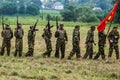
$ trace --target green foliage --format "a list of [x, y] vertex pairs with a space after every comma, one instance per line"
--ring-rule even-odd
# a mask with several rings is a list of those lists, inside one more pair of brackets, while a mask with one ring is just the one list
[[35, 15], [39, 14], [39, 7], [38, 6], [34, 4], [31, 4], [27, 6], [26, 11], [27, 14]]
[[71, 5], [68, 6], [64, 9], [66, 10], [61, 11], [61, 16], [63, 17], [63, 21], [77, 21], [78, 15], [78, 11], [76, 7]]
[[19, 13], [21, 14], [25, 14], [26, 10], [25, 5], [22, 4], [19, 9]]
[[16, 13], [17, 13], [17, 5], [14, 3], [8, 2], [4, 2], [6, 3], [2, 3], [2, 5], [0, 7], [0, 14], [3, 14], [12, 15]]

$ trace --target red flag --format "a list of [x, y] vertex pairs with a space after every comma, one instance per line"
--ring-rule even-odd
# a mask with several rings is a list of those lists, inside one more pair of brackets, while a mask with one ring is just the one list
[[98, 32], [100, 32], [104, 30], [108, 22], [113, 20], [114, 18], [115, 13], [119, 4], [119, 1], [117, 1], [113, 8], [107, 16], [102, 20], [97, 28], [98, 30]]

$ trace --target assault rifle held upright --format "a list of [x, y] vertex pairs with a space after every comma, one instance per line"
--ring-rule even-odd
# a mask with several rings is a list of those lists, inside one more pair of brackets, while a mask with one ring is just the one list
[[56, 29], [58, 30], [59, 27], [58, 22], [58, 17], [56, 15]]
[[40, 19], [37, 19], [32, 29], [32, 33], [36, 31], [38, 31], [38, 29], [36, 29], [37, 24], [39, 20]]
[[54, 25], [50, 26], [50, 19], [48, 19], [47, 28], [48, 26], [48, 30], [50, 33], [50, 30], [53, 26]]
[[4, 17], [2, 15], [2, 28], [4, 31]]

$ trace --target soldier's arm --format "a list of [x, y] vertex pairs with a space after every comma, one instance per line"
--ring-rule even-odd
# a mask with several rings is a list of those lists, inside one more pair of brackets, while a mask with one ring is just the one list
[[55, 38], [58, 38], [59, 36], [59, 31], [56, 31], [55, 34]]
[[65, 32], [65, 40], [68, 41], [68, 37], [66, 31]]
[[22, 29], [23, 37], [24, 35], [24, 30]]
[[11, 29], [10, 33], [11, 31], [11, 40], [13, 37], [13, 31]]
[[2, 31], [1, 34], [2, 37], [4, 37], [4, 31]]

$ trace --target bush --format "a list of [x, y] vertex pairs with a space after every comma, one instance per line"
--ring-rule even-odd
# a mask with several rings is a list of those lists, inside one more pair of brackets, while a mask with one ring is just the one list
[[38, 6], [34, 4], [31, 4], [27, 6], [26, 11], [27, 14], [36, 15], [40, 14], [39, 13], [39, 7]]
[[3, 2], [0, 8], [0, 14], [5, 14], [12, 15], [17, 13], [17, 5], [15, 3], [5, 2], [4, 4]]

